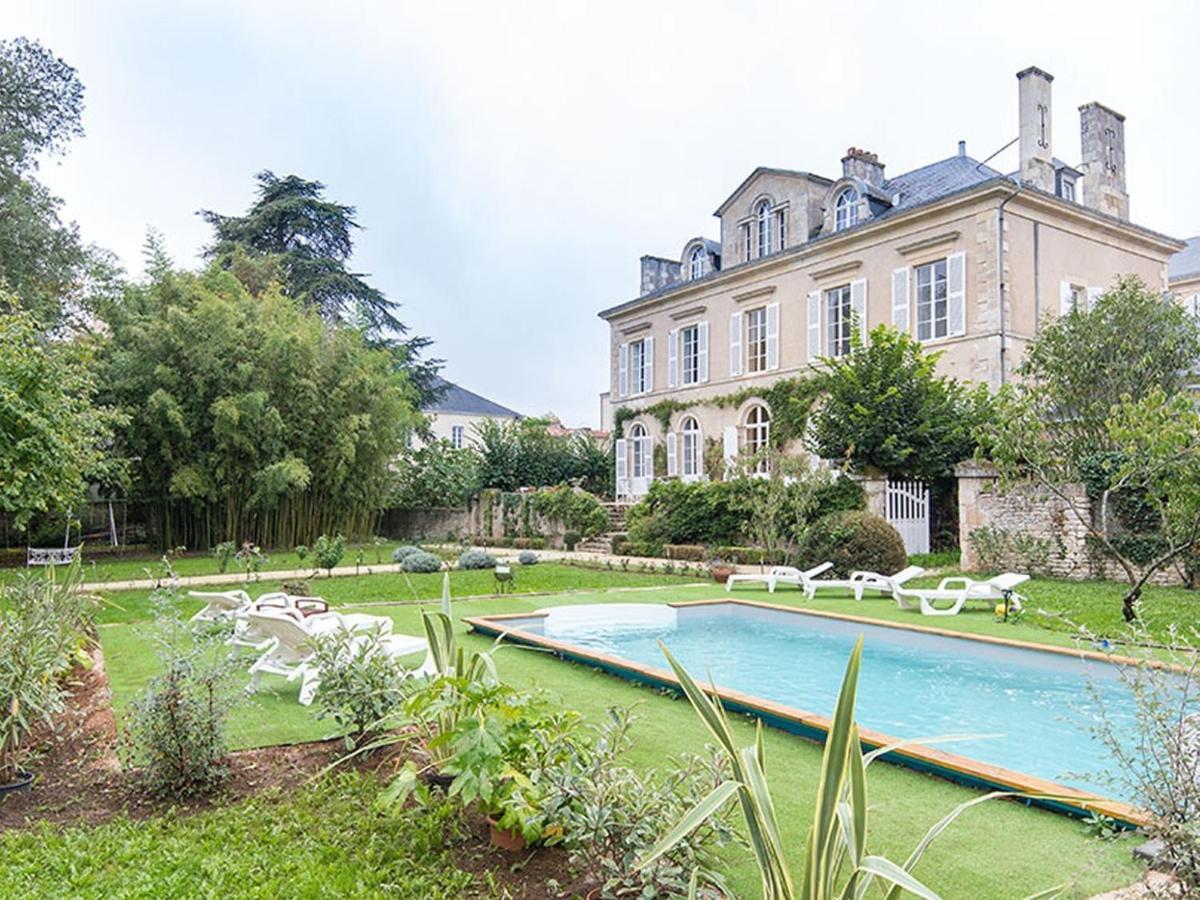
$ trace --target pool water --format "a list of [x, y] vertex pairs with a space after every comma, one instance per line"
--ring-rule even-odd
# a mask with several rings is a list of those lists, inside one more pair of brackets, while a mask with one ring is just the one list
[[636, 663], [668, 669], [658, 644], [661, 640], [696, 679], [827, 717], [832, 712], [849, 655], [860, 633], [864, 639], [856, 718], [861, 725], [901, 739], [970, 735], [974, 738], [931, 745], [943, 750], [1115, 799], [1129, 799], [1102, 774], [1112, 765], [1107, 749], [1090, 733], [1098, 702], [1088, 682], [1100, 693], [1109, 718], [1133, 735], [1134, 702], [1113, 664], [1078, 657], [734, 604], [685, 607], [641, 604], [607, 604], [549, 609], [546, 617], [504, 622], [507, 626]]

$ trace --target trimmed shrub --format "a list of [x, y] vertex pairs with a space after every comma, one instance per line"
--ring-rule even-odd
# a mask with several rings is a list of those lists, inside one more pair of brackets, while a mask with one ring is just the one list
[[458, 568], [465, 570], [474, 570], [494, 568], [497, 564], [495, 557], [490, 554], [483, 551], [475, 550], [466, 550], [460, 556], [458, 562]]
[[394, 563], [403, 563], [408, 557], [418, 553], [426, 552], [419, 547], [414, 545], [403, 545], [392, 551], [392, 558]]
[[405, 557], [400, 563], [402, 571], [409, 573], [433, 573], [441, 570], [442, 560], [434, 554], [424, 551], [419, 551]]
[[864, 511], [847, 511], [826, 516], [814, 523], [806, 536], [801, 553], [802, 564], [806, 566], [815, 565], [828, 560], [834, 564], [833, 574], [846, 578], [853, 570], [865, 570], [889, 574], [903, 568], [908, 561], [902, 539], [894, 527], [883, 518]]
[[832, 479], [828, 484], [818, 487], [814, 493], [815, 509], [811, 518], [817, 519], [837, 512], [866, 509], [866, 497], [862, 484], [852, 478], [843, 476]]
[[706, 558], [705, 547], [701, 545], [685, 544], [665, 544], [663, 547], [665, 557], [672, 560], [701, 561]]
[[623, 552], [621, 547], [629, 545], [629, 537], [628, 533], [614, 533], [611, 539], [611, 551], [615, 554], [619, 554]]
[[537, 537], [537, 538], [528, 537], [516, 538], [513, 542], [513, 546], [519, 549], [545, 549], [547, 544], [546, 538]]
[[710, 557], [733, 563], [749, 565], [781, 565], [788, 564], [794, 561], [783, 550], [777, 550], [770, 553], [761, 548], [731, 545], [712, 547]]
[[564, 533], [562, 540], [565, 549], [572, 552], [580, 541], [582, 537], [580, 533], [572, 530]]
[[526, 566], [536, 565], [539, 561], [538, 555], [530, 550], [523, 550], [518, 556], [519, 565]]

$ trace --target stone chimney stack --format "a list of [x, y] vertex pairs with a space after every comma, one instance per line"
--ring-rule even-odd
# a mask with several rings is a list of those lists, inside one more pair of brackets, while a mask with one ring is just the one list
[[1126, 189], [1124, 126], [1125, 117], [1097, 102], [1092, 102], [1080, 107], [1082, 164], [1082, 204], [1098, 211], [1125, 220], [1129, 220], [1129, 196]]
[[884, 164], [880, 163], [876, 154], [856, 147], [850, 147], [842, 161], [844, 177], [853, 177], [877, 187], [882, 185], [884, 178]]
[[1052, 75], [1036, 67], [1028, 67], [1017, 74], [1019, 85], [1019, 176], [1022, 183], [1051, 193], [1055, 193], [1055, 174], [1052, 161], [1051, 98]]

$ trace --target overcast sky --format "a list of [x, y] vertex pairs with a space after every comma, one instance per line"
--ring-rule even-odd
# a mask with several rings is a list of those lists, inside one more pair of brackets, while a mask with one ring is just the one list
[[[240, 212], [251, 202], [252, 175], [264, 168], [323, 181], [331, 198], [357, 206], [361, 225], [354, 265], [392, 298], [415, 331], [432, 337], [453, 381], [527, 414], [556, 411], [569, 425], [598, 423], [598, 393], [607, 387], [607, 334], [595, 312], [636, 296], [641, 253], [677, 256], [692, 235], [719, 236], [713, 210], [757, 164], [836, 174], [850, 144], [877, 152], [891, 176], [953, 154], [960, 138], [979, 160], [1017, 136], [1017, 70], [1034, 63], [1054, 74], [1054, 152], [1072, 163], [1079, 160], [1078, 105], [1096, 99], [1126, 114], [1128, 178], [1133, 221], [1181, 237], [1200, 233], [1200, 180], [1195, 175], [1200, 123], [1196, 61], [1200, 3], [1004, 2], [856, 3], [450, 2], [105, 2], [101, 0], [0, 0], [0, 35], [36, 37], [77, 68], [86, 87], [85, 136], [41, 170], [87, 238], [116, 252], [135, 275], [147, 226], [160, 228], [177, 263], [193, 265], [209, 233], [194, 211]], [[994, 163], [1015, 168], [1014, 150]]]

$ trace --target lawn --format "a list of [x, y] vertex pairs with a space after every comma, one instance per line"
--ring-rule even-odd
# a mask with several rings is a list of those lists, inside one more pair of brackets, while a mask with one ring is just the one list
[[[1130, 841], [1107, 843], [1086, 836], [1078, 821], [1008, 803], [992, 803], [969, 811], [942, 837], [920, 866], [917, 873], [944, 896], [982, 898], [1019, 896], [1071, 880], [1075, 897], [1134, 881], [1139, 871], [1129, 858]], [[637, 706], [631, 764], [660, 768], [673, 754], [703, 747], [706, 737], [692, 711], [684, 703], [586, 667], [566, 663], [539, 652], [515, 648], [502, 650], [498, 658], [502, 678], [520, 686], [545, 688], [566, 707], [577, 709], [596, 722], [610, 706]], [[931, 823], [973, 792], [903, 768], [882, 764], [871, 769], [873, 851], [902, 860]], [[766, 752], [775, 799], [788, 843], [798, 852], [807, 830], [820, 752], [817, 746], [777, 731], [767, 731]], [[258, 696], [235, 714], [233, 735], [240, 746], [327, 737], [331, 728], [296, 703], [297, 686], [275, 679], [266, 681]], [[530, 611], [550, 604], [593, 602], [655, 602], [723, 596], [713, 585], [608, 593], [456, 600], [455, 616]], [[118, 715], [154, 668], [148, 648], [148, 623], [125, 622], [102, 627], [101, 635]], [[938, 621], [939, 626], [1058, 644], [1069, 642], [1069, 636], [1026, 624], [998, 624], [989, 613], [976, 612]], [[921, 622], [920, 615], [899, 612], [888, 600], [855, 602], [827, 596], [813, 604], [817, 607], [864, 614], [884, 619]], [[321, 587], [346, 591], [343, 601], [388, 600], [382, 576], [329, 582]], [[387, 604], [371, 610], [392, 617], [398, 632], [420, 634], [420, 604]], [[759, 885], [748, 857], [740, 853], [729, 856], [737, 896], [755, 896]], [[749, 720], [735, 723], [741, 740], [748, 743], [754, 738]], [[797, 602], [797, 592], [779, 592], [775, 601]], [[485, 646], [483, 637], [465, 636], [471, 646]], [[745, 596], [766, 599], [765, 592], [747, 591]], [[331, 837], [336, 855], [339, 838]]]

